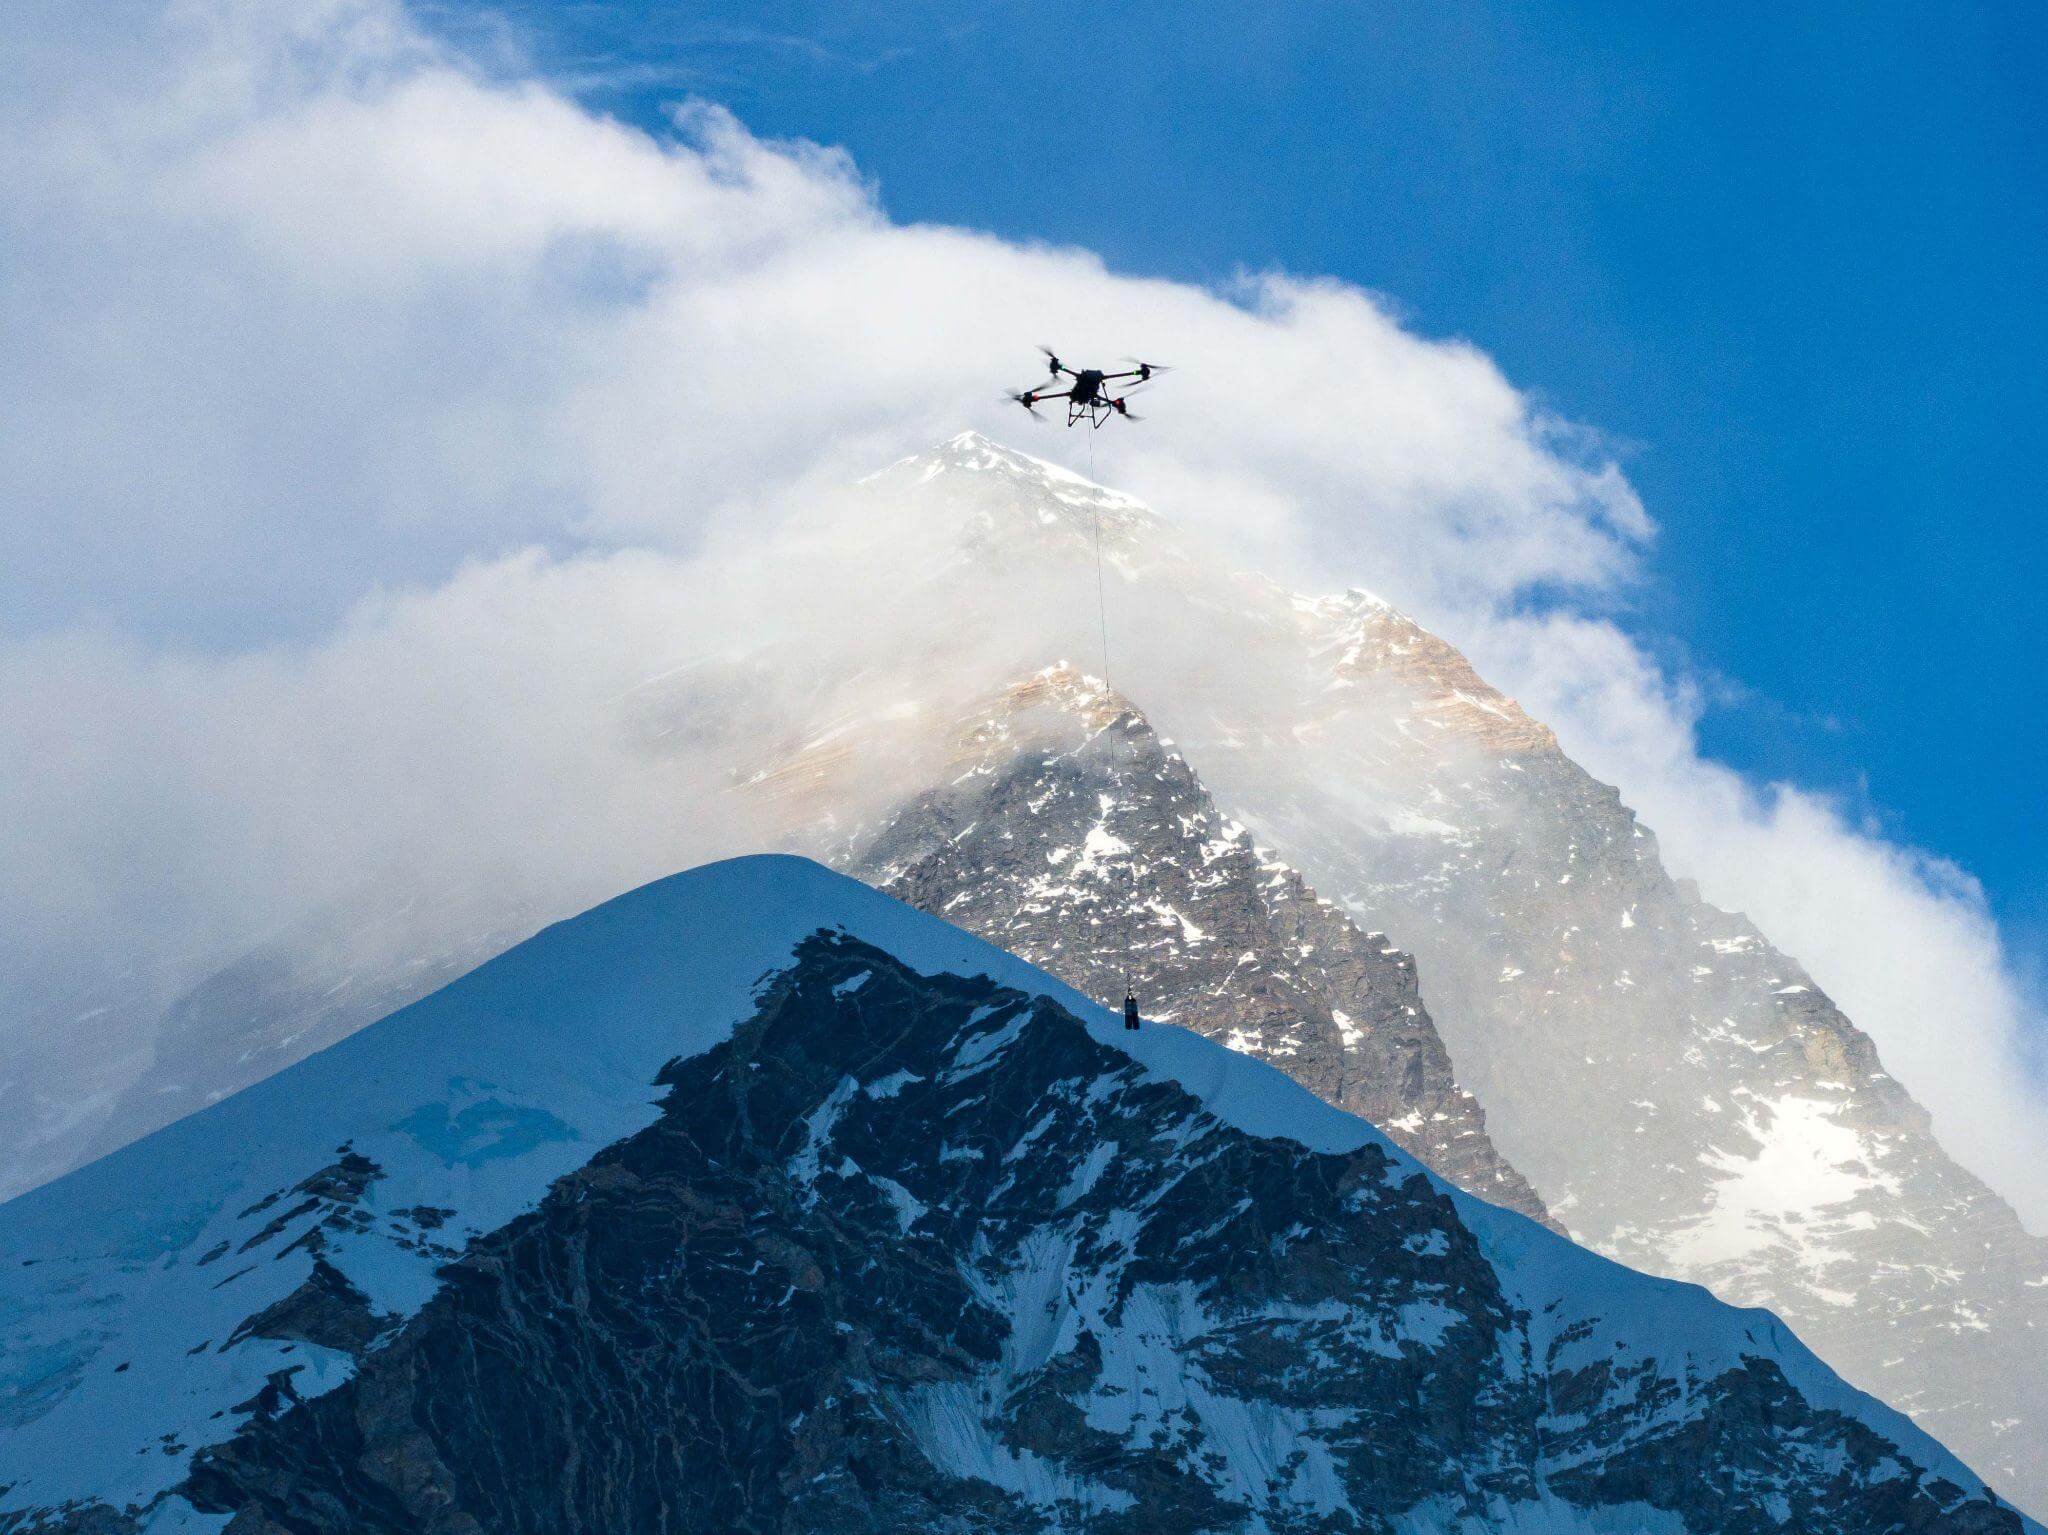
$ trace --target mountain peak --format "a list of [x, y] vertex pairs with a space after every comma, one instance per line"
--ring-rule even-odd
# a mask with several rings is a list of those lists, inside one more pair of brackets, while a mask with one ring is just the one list
[[969, 729], [977, 735], [997, 718], [1013, 718], [1041, 707], [1051, 706], [1078, 718], [1094, 729], [1109, 725], [1128, 715], [1143, 723], [1144, 715], [1134, 702], [1099, 677], [1064, 657], [1007, 685]]
[[1165, 519], [1138, 498], [1101, 484], [1069, 468], [997, 442], [976, 431], [965, 431], [920, 453], [899, 460], [860, 482], [888, 494], [927, 497], [935, 491], [952, 513], [968, 513], [968, 537], [1009, 551], [1022, 542], [1092, 546], [1099, 530], [1105, 554], [1158, 544], [1168, 527]]
[[1302, 631], [1325, 685], [1317, 716], [1348, 712], [1361, 696], [1379, 697], [1390, 682], [1413, 698], [1411, 747], [1463, 749], [1470, 747], [1505, 755], [1555, 752], [1555, 735], [1484, 679], [1457, 648], [1415, 622], [1382, 596], [1359, 585], [1325, 595], [1306, 595], [1237, 571], [1137, 498], [969, 430], [890, 466], [865, 482], [902, 499], [934, 498], [959, 529], [962, 550], [973, 560], [1008, 568], [1021, 559], [1090, 560], [1099, 546], [1104, 565], [1126, 582], [1164, 583], [1212, 613], [1248, 605], [1268, 622]]
[[1091, 490], [1127, 502], [1130, 498], [1047, 459], [1024, 452], [997, 441], [976, 430], [967, 430], [917, 456], [920, 461], [939, 461], [951, 468], [969, 471], [1019, 474]]
[[1280, 1067], [1323, 1098], [1384, 1128], [1403, 1148], [1464, 1189], [1542, 1220], [1541, 1199], [1490, 1144], [1477, 1100], [1461, 1087], [1421, 999], [1411, 959], [1322, 900], [1295, 871], [1256, 846], [1247, 828], [1220, 811], [1192, 767], [1134, 706], [1095, 677], [1063, 660], [1016, 681], [972, 716], [936, 789], [911, 802], [848, 855], [852, 871], [918, 906], [992, 940], [1109, 1005], [1128, 989], [1142, 998], [1147, 1016], [1180, 1024]]
[[1294, 608], [1311, 630], [1329, 696], [1338, 697], [1363, 683], [1396, 682], [1415, 699], [1414, 719], [1432, 732], [1503, 755], [1556, 752], [1554, 732], [1527, 714], [1516, 701], [1483, 679], [1462, 652], [1366, 589], [1354, 587], [1339, 595], [1296, 599]]
[[432, 1529], [653, 1530], [967, 1528], [1008, 1535], [1058, 1528], [1359, 1529], [1382, 1509], [1419, 1535], [1508, 1526], [1583, 1534], [1653, 1523], [1659, 1529], [1884, 1528], [1938, 1535], [2040, 1535], [1941, 1446], [1832, 1376], [1772, 1319], [1609, 1264], [1520, 1218], [1449, 1190], [1383, 1137], [1260, 1063], [1175, 1027], [1137, 1031], [1021, 961], [815, 865], [755, 857], [672, 877], [555, 926], [449, 987], [273, 1078], [0, 1210], [0, 1527], [54, 1531], [252, 1528], [373, 1535]]

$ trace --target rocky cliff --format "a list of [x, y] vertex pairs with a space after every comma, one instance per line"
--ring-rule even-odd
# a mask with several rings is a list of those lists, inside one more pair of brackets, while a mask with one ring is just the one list
[[1186, 762], [1128, 702], [1072, 668], [1060, 665], [1008, 689], [966, 724], [944, 787], [922, 794], [842, 856], [848, 870], [923, 909], [987, 937], [1105, 1003], [1133, 991], [1148, 1017], [1181, 1024], [1280, 1067], [1326, 1101], [1373, 1122], [1431, 1168], [1469, 1192], [1543, 1219], [1540, 1201], [1489, 1140], [1480, 1103], [1463, 1087], [1420, 999], [1412, 959], [1315, 894], [1294, 870], [1256, 847], [1246, 829], [1223, 816]]
[[1134, 1034], [1050, 978], [818, 867], [771, 858], [721, 866], [650, 887], [548, 931], [438, 994], [243, 1094], [2, 1208], [0, 1526], [14, 1530], [463, 1531], [1178, 1530], [1182, 1531], [2035, 1531], [1904, 1418], [1841, 1384], [1772, 1319], [1597, 1259], [1526, 1219], [1451, 1191], [1384, 1138], [1261, 1064], [1171, 1026]]

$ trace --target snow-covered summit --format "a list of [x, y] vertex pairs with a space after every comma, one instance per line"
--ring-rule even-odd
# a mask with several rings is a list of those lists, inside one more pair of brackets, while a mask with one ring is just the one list
[[[0, 1483], [0, 1512], [94, 1497], [118, 1506], [155, 1497], [181, 1480], [191, 1451], [233, 1432], [273, 1374], [292, 1369], [302, 1396], [346, 1378], [349, 1360], [334, 1348], [237, 1331], [308, 1283], [318, 1262], [340, 1273], [380, 1318], [409, 1316], [436, 1291], [436, 1271], [465, 1242], [529, 1210], [552, 1182], [655, 1118], [655, 1081], [665, 1061], [709, 1049], [752, 1009], [753, 987], [816, 930], [847, 930], [919, 966], [980, 975], [1057, 999], [1107, 1034], [1113, 1021], [1073, 992], [997, 949], [805, 860], [762, 855], [705, 867], [637, 890], [520, 944], [450, 986], [253, 1087], [0, 1207]], [[1127, 1046], [1165, 1071], [1191, 1072], [1218, 1107], [1260, 1134], [1292, 1130], [1334, 1148], [1371, 1133], [1331, 1107], [1276, 1104], [1256, 1067], [1177, 1031], [1153, 1031]], [[375, 1181], [337, 1198], [351, 1156], [375, 1165]]]
[[1074, 503], [1141, 510], [1155, 521], [1159, 515], [1136, 498], [1051, 461], [999, 443], [977, 431], [962, 432], [918, 455], [913, 455], [882, 471], [883, 476], [911, 466], [927, 482], [947, 473], [993, 475], [1036, 486], [1053, 487], [1056, 494]]
[[1179, 557], [1178, 536], [1162, 516], [1137, 498], [1098, 483], [1066, 467], [994, 442], [971, 430], [893, 464], [861, 483], [875, 492], [932, 506], [963, 522], [990, 554], [1013, 556], [1019, 549], [1035, 547], [1065, 555], [1092, 550], [1099, 529], [1105, 556]]
[[871, 1528], [873, 1519], [1018, 1533], [1144, 1514], [1221, 1529], [1364, 1529], [1389, 1512], [1410, 1532], [1814, 1527], [2029, 1533], [1960, 1463], [1890, 1410], [1842, 1385], [1772, 1319], [1597, 1259], [1532, 1223], [1446, 1189], [1379, 1135], [1258, 1062], [1171, 1026], [1138, 1032], [1022, 962], [866, 888], [797, 859], [751, 857], [658, 882], [549, 929], [425, 1000], [198, 1115], [0, 1208], [0, 1520], [40, 1530], [220, 1529], [226, 1521], [302, 1530]]

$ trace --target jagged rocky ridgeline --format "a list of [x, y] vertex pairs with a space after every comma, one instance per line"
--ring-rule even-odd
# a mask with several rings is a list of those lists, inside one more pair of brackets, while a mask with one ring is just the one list
[[1282, 1068], [1326, 1101], [1375, 1123], [1425, 1164], [1468, 1192], [1546, 1220], [1539, 1199], [1490, 1142], [1478, 1100], [1461, 1087], [1418, 993], [1412, 960], [1312, 892], [1296, 872], [1255, 847], [1246, 829], [1222, 816], [1185, 761], [1128, 702], [1069, 666], [1055, 666], [1006, 691], [963, 729], [958, 767], [845, 854], [848, 870], [929, 912], [984, 936], [1102, 1001], [1134, 988], [1150, 1017], [1181, 1024]]
[[[1040, 902], [1020, 866], [951, 913], [1112, 1001], [1118, 960], [1091, 886], [1120, 867], [1183, 860], [1187, 896], [1160, 899], [1206, 935], [1237, 925], [1257, 941], [1242, 973], [1164, 909], [1138, 917], [1149, 1005], [1280, 1060], [1318, 1090], [1365, 1111], [1455, 1182], [1525, 1209], [1540, 1201], [1577, 1239], [1640, 1268], [1708, 1283], [1726, 1299], [1771, 1307], [1851, 1380], [1907, 1411], [2027, 1507], [2048, 1508], [2048, 1248], [1944, 1150], [1926, 1115], [1808, 975], [1740, 917], [1716, 910], [1663, 870], [1653, 835], [1454, 649], [1367, 593], [1308, 598], [1210, 559], [1143, 504], [971, 434], [874, 477], [855, 533], [887, 532], [914, 641], [888, 676], [849, 679], [828, 654], [766, 655], [652, 680], [632, 696], [647, 741], [724, 734], [749, 799], [781, 808], [790, 845], [898, 881], [905, 894], [942, 909], [972, 882], [944, 848], [877, 855], [884, 826], [905, 837], [997, 781], [1031, 781], [1038, 741], [990, 734], [989, 690], [1060, 659], [1097, 656], [1092, 536], [1099, 517], [1122, 683], [1142, 712], [1127, 754], [1102, 741], [1048, 778], [1074, 788], [1092, 773], [1157, 805], [1190, 804], [1256, 839], [1251, 859], [1296, 870], [1266, 892], [1196, 876], [1179, 826], [1136, 829], [1125, 806], [1074, 891]], [[407, 948], [408, 911], [445, 905], [433, 891], [376, 890], [392, 964], [366, 967], [334, 923], [298, 928], [171, 1005], [151, 1064], [84, 1054], [16, 1061], [0, 1091], [0, 1192], [14, 1191], [262, 1077], [456, 974], [578, 901], [563, 891], [534, 911], [485, 910]], [[970, 689], [944, 690], [966, 636], [1028, 636]], [[1017, 819], [974, 828], [968, 838], [991, 862], [1060, 830]], [[772, 740], [751, 698], [797, 690], [816, 704], [806, 728]], [[1403, 994], [1400, 954], [1414, 955], [1418, 1013], [1357, 1010], [1345, 996]], [[94, 1039], [70, 1020], [103, 1005], [149, 1014], [140, 996], [80, 999], [42, 1037]], [[900, 745], [934, 721], [971, 744], [940, 764]], [[1375, 1020], [1371, 1049], [1350, 1052], [1338, 1013]], [[1158, 742], [1167, 778], [1117, 775]], [[1223, 901], [1231, 916], [1205, 924], [1196, 897]], [[1309, 886], [1350, 922], [1337, 938]], [[876, 778], [892, 779], [888, 813], [876, 817]]]
[[1259, 1062], [1172, 1027], [1132, 1034], [1065, 986], [933, 919], [799, 859], [747, 859], [660, 882], [549, 930], [419, 1004], [192, 1118], [0, 1208], [0, 1528], [19, 1530], [570, 1531], [883, 1530], [1752, 1531], [2037, 1531], [1904, 1417], [1843, 1385], [1773, 1319], [1595, 1258], [1529, 1220], [1451, 1191], [1386, 1139]]

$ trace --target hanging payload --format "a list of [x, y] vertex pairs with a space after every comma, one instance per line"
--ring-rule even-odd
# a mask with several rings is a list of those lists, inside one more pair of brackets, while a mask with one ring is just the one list
[[[1046, 400], [1063, 399], [1068, 403], [1068, 426], [1084, 420], [1097, 429], [1112, 415], [1121, 415], [1130, 420], [1142, 420], [1128, 411], [1125, 401], [1156, 376], [1171, 370], [1162, 365], [1142, 362], [1134, 358], [1123, 359], [1134, 366], [1115, 372], [1091, 368], [1076, 370], [1067, 367], [1050, 348], [1040, 346], [1050, 363], [1051, 378], [1035, 388], [1011, 392], [1005, 397], [1035, 413], [1035, 405]], [[1113, 392], [1111, 386], [1125, 380], [1136, 380], [1120, 393]]]
[[1127, 1030], [1136, 1031], [1140, 1029], [1140, 1019], [1137, 1004], [1133, 995], [1127, 992], [1124, 1002], [1124, 1025]]

